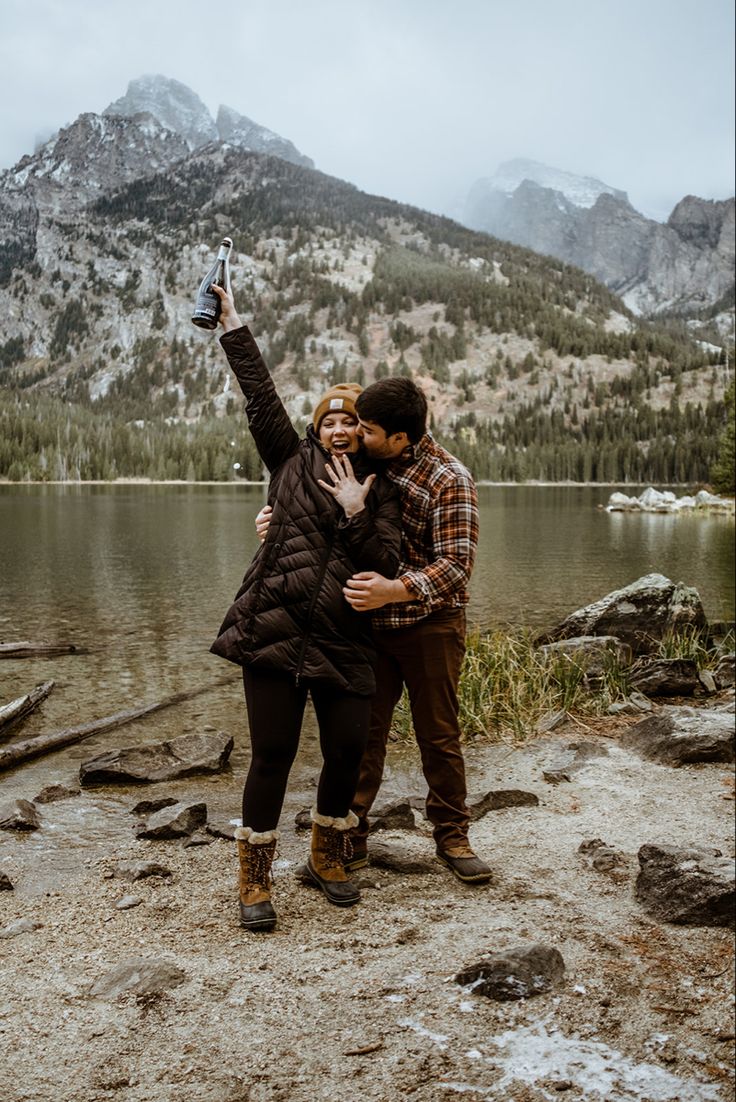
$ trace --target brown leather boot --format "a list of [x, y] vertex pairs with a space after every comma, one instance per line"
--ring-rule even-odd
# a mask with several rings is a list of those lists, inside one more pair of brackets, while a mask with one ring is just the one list
[[344, 867], [352, 852], [349, 830], [357, 825], [357, 818], [351, 811], [345, 818], [337, 818], [321, 815], [313, 808], [311, 815], [313, 823], [312, 830], [311, 851], [306, 867], [311, 878], [330, 902], [338, 906], [351, 906], [360, 900], [360, 890], [349, 880]]
[[278, 918], [271, 902], [270, 886], [272, 881], [271, 870], [279, 834], [277, 830], [259, 833], [254, 832], [250, 827], [238, 827], [235, 832], [240, 864], [239, 887], [239, 920], [242, 927], [254, 931], [271, 930], [275, 925]]

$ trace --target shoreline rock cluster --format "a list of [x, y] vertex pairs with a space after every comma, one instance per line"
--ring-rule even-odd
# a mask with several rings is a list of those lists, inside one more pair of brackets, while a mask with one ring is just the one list
[[675, 514], [682, 513], [696, 513], [704, 515], [714, 513], [736, 515], [736, 502], [731, 498], [724, 498], [701, 489], [694, 495], [685, 495], [679, 498], [671, 491], [659, 491], [650, 486], [638, 496], [630, 496], [618, 491], [611, 494], [605, 509], [609, 512], [627, 512]]

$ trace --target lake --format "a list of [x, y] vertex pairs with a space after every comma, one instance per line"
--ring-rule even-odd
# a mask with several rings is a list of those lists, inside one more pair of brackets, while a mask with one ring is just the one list
[[[0, 865], [13, 872], [19, 845], [37, 868], [32, 890], [40, 891], [79, 870], [81, 860], [131, 835], [130, 807], [142, 794], [205, 798], [212, 813], [237, 814], [248, 754], [239, 670], [207, 651], [257, 543], [252, 521], [265, 499], [265, 487], [195, 485], [15, 486], [0, 486], [0, 640], [67, 640], [88, 648], [88, 654], [0, 662], [0, 704], [12, 700], [43, 680], [54, 679], [56, 687], [44, 705], [12, 737], [26, 737], [75, 725], [231, 676], [231, 681], [179, 706], [31, 762], [0, 777], [0, 797], [32, 798], [46, 783], [76, 784], [79, 762], [114, 746], [156, 741], [207, 728], [227, 731], [235, 737], [231, 774], [153, 786], [140, 794], [128, 789], [94, 790], [90, 797], [53, 804], [53, 828], [5, 843]], [[610, 514], [596, 507], [607, 502], [611, 487], [480, 486], [481, 539], [469, 613], [470, 622], [484, 628], [500, 625], [550, 626], [575, 609], [652, 571], [698, 587], [709, 619], [734, 619], [734, 522], [724, 517]], [[287, 800], [291, 810], [312, 803], [319, 752], [314, 723], [309, 717]], [[396, 746], [394, 757], [423, 790], [415, 752]]]
[[[90, 655], [62, 661], [81, 717], [126, 707], [134, 699], [150, 699], [185, 689], [234, 669], [207, 651], [257, 543], [252, 521], [265, 499], [265, 487], [225, 485], [0, 486], [0, 639], [66, 639], [90, 648]], [[699, 589], [709, 619], [734, 619], [734, 524], [726, 517], [612, 514], [596, 507], [607, 502], [611, 487], [533, 486], [480, 486], [481, 536], [478, 560], [471, 588], [469, 622], [482, 627], [508, 624], [547, 628], [573, 610], [645, 574], [657, 571]], [[52, 667], [46, 662], [5, 662], [0, 668], [0, 699], [6, 699]]]

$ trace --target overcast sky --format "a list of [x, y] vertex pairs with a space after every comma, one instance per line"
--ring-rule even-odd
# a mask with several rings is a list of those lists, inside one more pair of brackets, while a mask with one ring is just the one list
[[221, 102], [288, 138], [321, 169], [367, 190], [435, 210], [458, 208], [475, 179], [492, 174], [502, 160], [524, 156], [576, 173], [595, 176], [627, 192], [636, 208], [663, 219], [684, 194], [720, 199], [734, 194], [734, 0], [231, 0], [230, 4], [192, 0], [0, 0], [0, 170], [11, 166], [41, 138], [87, 111], [99, 112], [125, 92], [129, 80], [150, 72], [184, 81], [215, 112]]

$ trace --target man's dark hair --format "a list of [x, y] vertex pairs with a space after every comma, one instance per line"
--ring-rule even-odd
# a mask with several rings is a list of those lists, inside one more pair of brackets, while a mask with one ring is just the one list
[[417, 443], [426, 432], [427, 402], [423, 391], [411, 380], [403, 376], [378, 380], [369, 386], [358, 396], [355, 406], [359, 418], [379, 425], [388, 436], [404, 431], [412, 443]]

